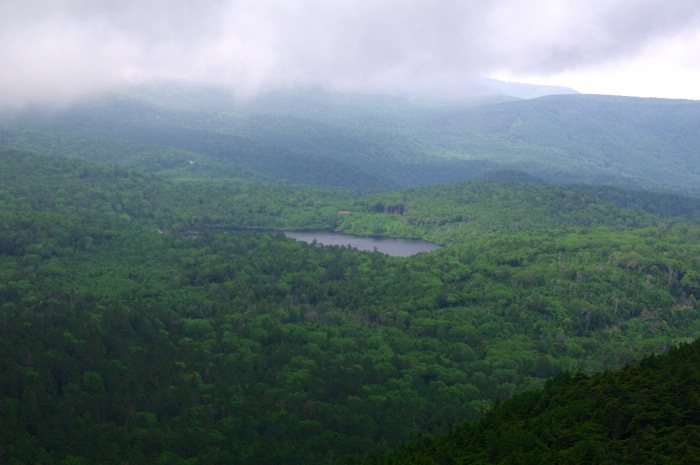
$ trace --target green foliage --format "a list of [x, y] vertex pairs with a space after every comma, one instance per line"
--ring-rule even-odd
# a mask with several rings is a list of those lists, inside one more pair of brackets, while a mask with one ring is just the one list
[[358, 197], [352, 204], [353, 214], [339, 219], [339, 228], [346, 232], [363, 235], [384, 235], [422, 238], [446, 245], [464, 244], [487, 234], [514, 235], [527, 241], [528, 234], [564, 235], [572, 232], [583, 235], [605, 230], [613, 234], [617, 231], [654, 227], [662, 231], [676, 224], [696, 223], [700, 217], [700, 201], [675, 195], [622, 190], [613, 188], [579, 185], [549, 185], [525, 183], [506, 184], [495, 182], [470, 182], [402, 191], [392, 191]]
[[697, 367], [700, 361], [700, 341], [672, 348], [666, 356], [652, 355], [617, 372], [606, 372], [591, 376], [562, 374], [547, 383], [545, 389], [520, 394], [495, 407], [477, 422], [461, 425], [445, 435], [408, 444], [392, 455], [368, 459], [361, 463], [376, 465], [400, 463], [481, 464], [544, 463], [578, 464], [583, 463], [630, 464], [647, 463], [680, 464], [697, 463], [700, 450], [698, 415], [700, 399], [695, 393], [700, 377]]
[[[476, 183], [361, 196], [340, 191], [240, 180], [166, 180], [129, 169], [0, 150], [0, 383], [0, 461], [10, 463], [343, 463], [347, 457], [384, 452], [420, 434], [442, 432], [466, 420], [476, 420], [492, 405], [524, 390], [541, 388], [548, 379], [563, 371], [598, 372], [615, 368], [652, 351], [663, 351], [700, 333], [698, 227], [694, 224], [693, 201], [683, 200], [684, 216], [664, 209], [670, 198], [604, 189], [553, 186]], [[270, 229], [317, 227], [365, 230], [430, 238], [444, 237], [447, 248], [406, 258], [296, 242]], [[600, 457], [596, 422], [567, 436], [571, 460]], [[525, 461], [545, 445], [512, 436], [493, 456], [500, 460]], [[521, 449], [518, 457], [508, 455], [506, 445]], [[577, 445], [584, 433], [591, 443]]]

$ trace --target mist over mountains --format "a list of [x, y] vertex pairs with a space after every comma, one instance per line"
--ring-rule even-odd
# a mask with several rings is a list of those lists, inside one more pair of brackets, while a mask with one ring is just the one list
[[[447, 100], [412, 96], [333, 93], [316, 89], [272, 93], [249, 100], [237, 100], [221, 88], [172, 84], [132, 87], [51, 111], [36, 109], [2, 115], [0, 144], [44, 153], [61, 152], [61, 144], [51, 143], [51, 138], [77, 138], [87, 145], [94, 139], [109, 138], [115, 151], [103, 161], [134, 166], [177, 177], [256, 176], [314, 185], [356, 188], [402, 188], [466, 181], [493, 170], [517, 170], [546, 182], [585, 182], [700, 196], [700, 160], [695, 156], [700, 142], [700, 102], [573, 94], [559, 94], [529, 99], [514, 97], [564, 90], [489, 81], [484, 85], [500, 87], [499, 94], [488, 91], [478, 98]], [[149, 156], [148, 145], [170, 150], [170, 155]], [[92, 159], [87, 146], [85, 152], [71, 148], [70, 156]], [[138, 161], [133, 156], [134, 144], [140, 144]]]

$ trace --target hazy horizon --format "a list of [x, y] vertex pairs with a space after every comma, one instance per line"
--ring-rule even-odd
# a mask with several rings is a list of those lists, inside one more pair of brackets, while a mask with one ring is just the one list
[[637, 0], [600, 1], [577, 5], [556, 0], [440, 1], [383, 1], [339, 0], [331, 4], [318, 0], [220, 0], [208, 2], [152, 0], [146, 1], [28, 0], [6, 2], [0, 6], [0, 59], [11, 64], [0, 71], [0, 107], [18, 107], [33, 103], [58, 103], [131, 83], [146, 83], [167, 80], [224, 86], [235, 96], [247, 97], [271, 90], [315, 86], [330, 90], [357, 92], [440, 92], [446, 96], [464, 94], [466, 85], [481, 76], [508, 81], [568, 87], [580, 92], [651, 97], [700, 99], [700, 4], [692, 0], [667, 1]]

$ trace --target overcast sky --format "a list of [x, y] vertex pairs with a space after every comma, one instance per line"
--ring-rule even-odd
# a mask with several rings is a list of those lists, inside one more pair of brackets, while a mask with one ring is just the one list
[[0, 105], [21, 105], [28, 102], [61, 101], [128, 82], [172, 79], [223, 84], [242, 97], [270, 89], [314, 85], [340, 90], [381, 91], [440, 88], [452, 89], [478, 75], [508, 80], [568, 86], [589, 93], [700, 99], [700, 0], [189, 0], [0, 0]]

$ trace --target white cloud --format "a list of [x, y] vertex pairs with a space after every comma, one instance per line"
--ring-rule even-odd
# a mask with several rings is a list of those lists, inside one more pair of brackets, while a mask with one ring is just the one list
[[580, 92], [645, 97], [679, 98], [700, 100], [700, 31], [687, 31], [681, 34], [660, 38], [647, 44], [644, 49], [635, 54], [615, 60], [604, 60], [581, 69], [567, 69], [560, 72], [546, 74], [542, 73], [516, 73], [504, 71], [494, 73], [494, 77], [505, 80], [525, 80], [529, 82], [548, 85], [563, 85], [575, 88]]
[[383, 90], [457, 86], [473, 75], [489, 75], [575, 86], [578, 90], [615, 93], [625, 88], [640, 95], [668, 96], [669, 88], [685, 97], [700, 98], [690, 83], [699, 81], [700, 29], [700, 4], [695, 0], [594, 0], [586, 3], [563, 0], [343, 0], [229, 0], [210, 1], [124, 0], [9, 0], [0, 4], [0, 61], [10, 65], [0, 68], [0, 104], [18, 105], [33, 101], [59, 101], [133, 80], [178, 79], [226, 84], [239, 94], [248, 95], [273, 87], [312, 85], [359, 90]]

